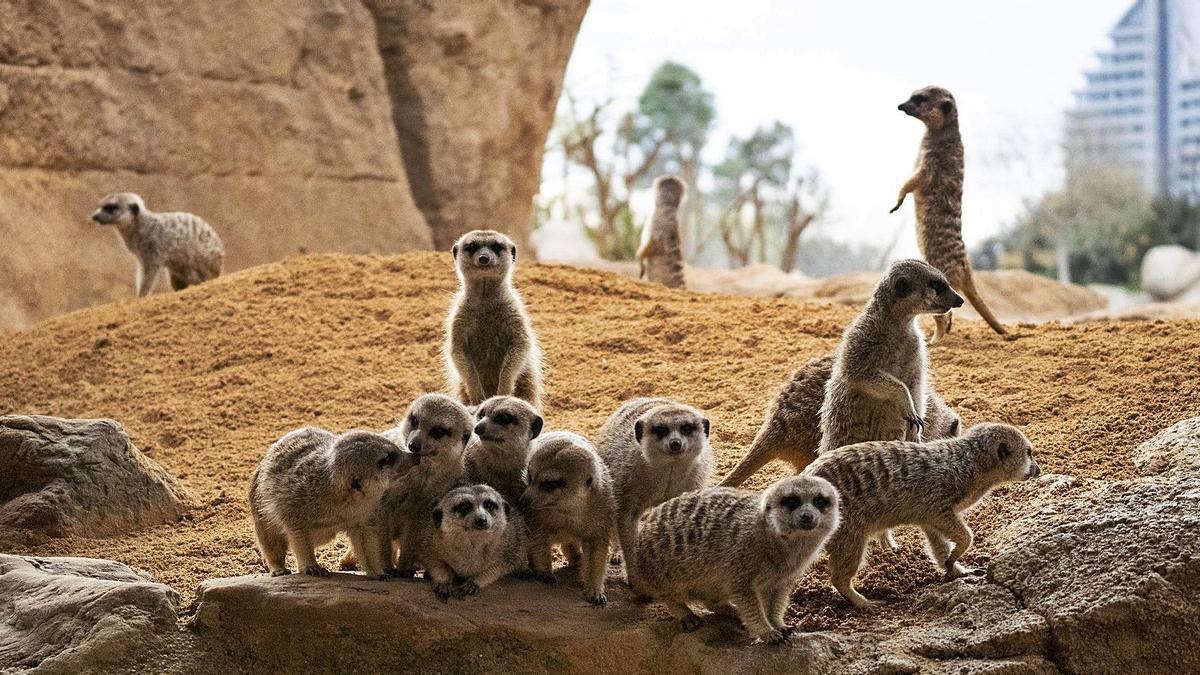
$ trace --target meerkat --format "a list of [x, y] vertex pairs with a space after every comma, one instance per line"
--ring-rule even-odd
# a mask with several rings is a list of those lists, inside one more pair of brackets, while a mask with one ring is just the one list
[[473, 595], [503, 577], [529, 568], [529, 537], [524, 520], [496, 490], [486, 485], [477, 485], [455, 487], [443, 497], [432, 513], [432, 522], [421, 538], [419, 558], [432, 581], [435, 594], [444, 601], [453, 596]]
[[883, 440], [921, 440], [927, 400], [926, 387], [927, 356], [924, 338], [917, 326], [916, 317], [924, 313], [940, 314], [962, 305], [963, 301], [951, 288], [940, 271], [920, 260], [904, 260], [894, 263], [874, 291], [864, 310], [846, 329], [836, 353], [820, 410], [820, 441], [818, 453], [853, 443]]
[[[965, 295], [975, 309], [996, 333], [1005, 335], [1005, 329], [980, 296], [974, 281], [968, 253], [962, 235], [962, 200], [964, 173], [964, 153], [959, 126], [958, 109], [953, 96], [945, 88], [930, 86], [915, 91], [908, 100], [898, 106], [899, 110], [923, 122], [926, 127], [913, 174], [901, 187], [896, 203], [891, 212], [898, 210], [909, 193], [914, 193], [919, 248], [924, 259], [943, 273], [952, 287]], [[951, 330], [952, 315], [948, 312], [935, 318], [936, 326], [931, 342], [936, 342]]]
[[525, 400], [539, 410], [542, 387], [542, 359], [541, 352], [522, 298], [511, 282], [518, 249], [508, 236], [489, 230], [478, 230], [462, 235], [452, 247], [459, 287], [453, 299], [447, 320], [444, 356], [449, 388], [465, 405], [474, 406], [495, 395], [510, 395]]
[[496, 489], [509, 504], [517, 505], [525, 489], [525, 471], [532, 442], [541, 434], [544, 420], [528, 402], [512, 396], [497, 396], [485, 400], [479, 407], [477, 413], [478, 422], [473, 430], [478, 439], [466, 448], [464, 459], [465, 473], [467, 480], [488, 485]]
[[973, 542], [973, 534], [961, 516], [997, 486], [1040, 476], [1030, 440], [1018, 429], [1007, 424], [989, 423], [972, 426], [961, 437], [924, 443], [885, 441], [859, 444], [843, 447], [821, 455], [803, 473], [824, 478], [837, 488], [842, 498], [842, 525], [827, 544], [833, 586], [850, 602], [858, 607], [874, 604], [854, 589], [852, 580], [863, 562], [865, 541], [876, 533], [902, 525], [920, 526], [927, 540], [929, 557], [949, 580], [975, 571], [964, 568], [958, 561]]
[[[810, 360], [794, 371], [778, 392], [766, 411], [763, 422], [744, 457], [720, 483], [720, 487], [739, 487], [752, 475], [772, 460], [782, 460], [790, 464], [795, 472], [800, 472], [816, 458], [821, 442], [820, 409], [824, 398], [826, 384], [830, 377], [835, 357], [831, 354]], [[959, 417], [926, 382], [925, 430], [923, 436], [929, 440], [958, 436], [960, 425]]]
[[220, 276], [225, 251], [223, 243], [214, 229], [200, 217], [184, 212], [156, 213], [147, 210], [143, 199], [135, 193], [113, 193], [104, 197], [91, 217], [97, 224], [114, 226], [122, 238], [126, 246], [137, 258], [139, 263], [135, 284], [138, 297], [149, 296], [160, 268], [167, 267], [172, 287], [176, 291]]
[[690, 600], [704, 604], [710, 611], [737, 616], [758, 642], [782, 642], [788, 640], [794, 630], [784, 620], [793, 587], [839, 524], [839, 494], [825, 479], [802, 475], [780, 479], [761, 494], [739, 489], [713, 488], [684, 494], [664, 502], [642, 516], [638, 532], [638, 576], [650, 595], [664, 604], [686, 632], [699, 628], [702, 622], [687, 604]]
[[528, 484], [521, 501], [530, 531], [530, 564], [535, 577], [552, 583], [552, 546], [561, 545], [570, 562], [579, 567], [586, 599], [595, 606], [604, 605], [607, 601], [604, 588], [610, 540], [616, 508], [611, 479], [607, 468], [590, 442], [575, 433], [559, 431], [544, 434], [536, 440], [527, 468]]
[[661, 176], [654, 182], [655, 210], [650, 224], [643, 228], [641, 242], [636, 254], [639, 267], [639, 277], [673, 288], [683, 288], [685, 284], [681, 246], [679, 210], [686, 193], [686, 184], [677, 176]]
[[683, 493], [703, 488], [711, 477], [713, 458], [709, 443], [710, 421], [694, 408], [663, 398], [638, 398], [622, 404], [604, 424], [597, 438], [598, 450], [611, 475], [617, 507], [616, 533], [624, 562], [627, 582], [637, 591], [636, 567], [638, 518], [648, 509]]
[[[307, 427], [289, 433], [273, 444], [252, 475], [249, 488], [250, 509], [260, 553], [272, 576], [290, 574], [284, 559], [290, 547], [300, 570], [309, 575], [327, 576], [329, 572], [316, 561], [315, 548], [333, 539], [338, 532], [346, 532], [354, 546], [365, 552], [378, 551], [377, 530], [369, 526], [369, 520], [378, 508], [382, 496], [393, 480], [402, 478], [416, 465], [416, 458], [381, 435], [364, 431], [354, 431], [338, 436], [318, 428]], [[369, 576], [386, 579], [383, 559], [365, 554], [362, 567]]]

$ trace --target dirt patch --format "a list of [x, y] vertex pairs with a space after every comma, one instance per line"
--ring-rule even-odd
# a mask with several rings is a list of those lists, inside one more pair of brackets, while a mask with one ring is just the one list
[[[56, 319], [24, 332], [0, 336], [0, 413], [42, 414], [73, 418], [110, 417], [121, 421], [137, 446], [177, 477], [196, 498], [191, 520], [115, 539], [46, 539], [30, 534], [0, 531], [0, 551], [33, 555], [75, 555], [114, 559], [144, 570], [178, 590], [188, 604], [202, 579], [260, 572], [246, 511], [245, 481], [270, 442], [290, 429], [309, 423], [335, 430], [388, 427], [415, 396], [443, 385], [440, 349], [443, 317], [455, 282], [449, 254], [419, 253], [395, 257], [327, 255], [293, 259], [240, 272], [183, 292], [92, 308]], [[855, 309], [840, 306], [672, 291], [597, 271], [531, 264], [517, 274], [548, 360], [545, 408], [548, 429], [572, 429], [592, 436], [622, 400], [636, 396], [673, 396], [706, 410], [712, 420], [719, 477], [731, 469], [753, 437], [770, 396], [796, 364], [831, 350]], [[1012, 340], [999, 339], [981, 322], [956, 320], [954, 334], [930, 352], [936, 386], [967, 424], [993, 420], [1021, 425], [1035, 443], [1043, 471], [1091, 479], [1133, 477], [1130, 449], [1180, 419], [1194, 415], [1200, 391], [1200, 320], [1013, 327]], [[859, 587], [869, 597], [898, 601], [876, 613], [854, 613], [828, 586], [823, 562], [803, 580], [791, 612], [806, 630], [907, 625], [921, 618], [914, 590], [935, 580], [913, 533], [902, 531], [900, 554], [874, 551]], [[1003, 490], [971, 516], [978, 546], [966, 561], [983, 564], [992, 551], [989, 536], [1022, 512], [1034, 490], [1022, 484]], [[773, 464], [747, 484], [759, 488], [785, 471]], [[321, 558], [332, 565], [340, 552], [330, 547]]]

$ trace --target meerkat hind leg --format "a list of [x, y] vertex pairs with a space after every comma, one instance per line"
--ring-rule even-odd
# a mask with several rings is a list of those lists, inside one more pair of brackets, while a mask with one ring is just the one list
[[[949, 556], [951, 545], [948, 539], [939, 531], [931, 527], [924, 527], [923, 531], [927, 542], [927, 554], [938, 570], [945, 570], [945, 562]], [[976, 568], [967, 568], [956, 562], [948, 573], [951, 578], [977, 574], [982, 571]]]
[[879, 603], [863, 596], [853, 587], [853, 579], [862, 564], [865, 551], [865, 542], [861, 534], [848, 534], [840, 536], [835, 535], [835, 539], [827, 546], [832, 584], [838, 592], [856, 607], [868, 607]]
[[268, 570], [272, 576], [279, 576], [291, 573], [286, 564], [286, 557], [288, 550], [288, 542], [286, 537], [280, 533], [267, 527], [255, 517], [254, 524], [259, 551]]
[[947, 313], [934, 316], [935, 324], [935, 330], [929, 341], [930, 344], [935, 344], [948, 334], [950, 333], [952, 322], [952, 312], [945, 312]]

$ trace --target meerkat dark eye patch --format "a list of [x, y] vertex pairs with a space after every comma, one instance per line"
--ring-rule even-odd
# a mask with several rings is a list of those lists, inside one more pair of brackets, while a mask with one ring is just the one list
[[494, 501], [489, 499], [484, 501], [483, 504], [484, 509], [491, 513], [495, 513], [499, 508], [498, 504]]
[[1007, 443], [1000, 443], [998, 450], [998, 454], [999, 458], [1003, 460], [1008, 457], [1011, 453], [1010, 449]]
[[419, 423], [418, 418], [414, 415], [409, 415], [409, 424], [412, 430], [417, 430], [419, 427]]
[[107, 213], [115, 213], [120, 207], [116, 204], [105, 204], [102, 208], [103, 211]]
[[943, 114], [949, 114], [953, 108], [953, 103], [949, 101], [943, 101], [939, 106], [939, 108]]
[[497, 424], [505, 426], [515, 423], [515, 418], [511, 415], [507, 413], [500, 413], [494, 417]]
[[398, 458], [398, 453], [395, 451], [389, 451], [384, 457], [379, 460], [378, 465], [380, 467], [394, 466]]
[[352, 478], [350, 482], [350, 486], [352, 490], [358, 491], [362, 491], [361, 481], [357, 478]]
[[505, 250], [503, 245], [497, 242], [493, 242], [488, 247], [498, 256], [502, 254]]
[[911, 102], [917, 105], [921, 105], [927, 101], [927, 97], [923, 95], [917, 95], [912, 96]]
[[464, 516], [473, 509], [473, 504], [469, 501], [461, 501], [453, 506], [452, 511], [460, 516]]
[[545, 493], [549, 493], [561, 488], [564, 484], [564, 480], [559, 479], [555, 480], [550, 480], [542, 481], [539, 485], [539, 490]]
[[947, 291], [949, 287], [945, 282], [938, 280], [933, 280], [930, 285], [935, 292], [942, 293]]
[[444, 438], [450, 435], [450, 430], [443, 427], [435, 427], [429, 431], [429, 435], [431, 439], [438, 440]]
[[466, 252], [471, 255], [475, 254], [479, 250], [480, 246], [478, 243], [469, 243], [465, 248]]
[[813, 504], [817, 509], [821, 511], [825, 511], [829, 506], [831, 502], [825, 495], [819, 493], [813, 500]]
[[139, 214], [140, 208], [138, 204], [134, 203], [129, 206], [130, 212], [135, 216]]
[[802, 501], [797, 495], [787, 495], [780, 500], [780, 505], [788, 511], [792, 511], [799, 507], [802, 503]]
[[902, 298], [906, 297], [910, 291], [910, 282], [905, 277], [901, 277], [895, 280], [893, 288], [897, 297]]
[[670, 430], [667, 426], [663, 425], [656, 425], [652, 427], [651, 431], [657, 438], [662, 439], [669, 435]]

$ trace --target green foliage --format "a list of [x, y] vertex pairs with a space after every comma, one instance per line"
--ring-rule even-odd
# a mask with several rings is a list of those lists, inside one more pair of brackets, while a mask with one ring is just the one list
[[705, 145], [716, 116], [713, 94], [705, 89], [699, 75], [684, 65], [667, 60], [655, 70], [638, 100], [638, 115], [627, 128], [632, 140], [648, 149], [653, 144], [661, 141], [663, 146], [656, 173], [681, 173], [684, 163], [695, 161]]
[[611, 227], [584, 224], [584, 233], [593, 244], [599, 256], [605, 260], [624, 261], [633, 260], [640, 242], [641, 229], [635, 222], [634, 216], [628, 204], [624, 203], [614, 212]]

